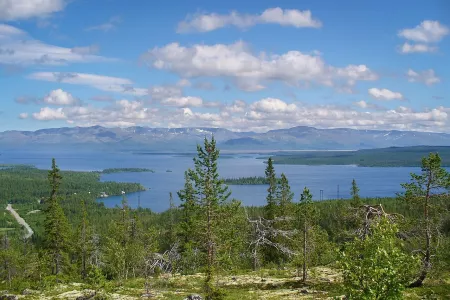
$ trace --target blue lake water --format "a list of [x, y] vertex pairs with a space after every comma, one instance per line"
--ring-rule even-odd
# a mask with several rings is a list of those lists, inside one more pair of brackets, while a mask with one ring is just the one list
[[[82, 149], [73, 149], [73, 151], [54, 154], [49, 152], [37, 151], [1, 151], [0, 163], [32, 164], [39, 168], [49, 169], [51, 162], [51, 158], [55, 156], [58, 166], [63, 170], [90, 171], [97, 171], [109, 168], [121, 168], [136, 167], [153, 169], [156, 173], [123, 173], [107, 174], [102, 176], [102, 181], [138, 182], [151, 190], [138, 193], [128, 194], [127, 198], [131, 206], [137, 207], [139, 200], [142, 207], [149, 208], [157, 212], [165, 211], [169, 206], [169, 192], [172, 192], [176, 203], [180, 203], [176, 192], [184, 186], [184, 171], [193, 166], [192, 156], [187, 156], [172, 154], [160, 154], [142, 155], [125, 152], [92, 152]], [[420, 172], [419, 168], [402, 167], [398, 168], [364, 168], [353, 166], [314, 166], [292, 165], [275, 165], [277, 174], [286, 173], [297, 201], [302, 190], [306, 186], [310, 189], [315, 199], [319, 200], [321, 190], [323, 190], [323, 199], [333, 199], [337, 198], [339, 188], [339, 197], [347, 199], [350, 195], [350, 189], [352, 178], [358, 182], [361, 197], [382, 197], [393, 196], [402, 191], [400, 184], [408, 181], [410, 172]], [[222, 177], [264, 176], [265, 165], [262, 159], [257, 159], [259, 155], [241, 154], [226, 154], [219, 160], [219, 172]], [[264, 205], [267, 186], [262, 185], [250, 186], [230, 186], [232, 197], [240, 200], [246, 205]], [[120, 205], [122, 196], [113, 196], [101, 200], [109, 207]]]

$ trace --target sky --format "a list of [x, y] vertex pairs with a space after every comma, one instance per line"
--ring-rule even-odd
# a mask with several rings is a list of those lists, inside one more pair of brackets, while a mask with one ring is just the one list
[[72, 0], [0, 0], [0, 131], [99, 125], [109, 127], [147, 126], [152, 127], [221, 127], [236, 131], [262, 131], [299, 126], [311, 126], [319, 128], [337, 128], [407, 130], [450, 132], [450, 0], [371, 1], [347, 0], [220, 1]]

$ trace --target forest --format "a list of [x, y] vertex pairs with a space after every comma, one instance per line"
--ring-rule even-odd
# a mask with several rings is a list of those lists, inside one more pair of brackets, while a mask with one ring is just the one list
[[[286, 174], [277, 174], [275, 160], [268, 159], [264, 177], [223, 179], [218, 172], [219, 150], [214, 139], [205, 139], [203, 145], [199, 145], [191, 168], [185, 171], [185, 183], [177, 193], [182, 205], [175, 206], [172, 193], [168, 195], [169, 210], [157, 214], [148, 209], [131, 209], [124, 194], [121, 207], [108, 208], [94, 200], [101, 191], [118, 195], [123, 191], [130, 192], [142, 189], [141, 185], [128, 183], [99, 182], [99, 172], [82, 172], [60, 171], [54, 159], [49, 172], [28, 166], [9, 166], [0, 170], [0, 203], [4, 208], [9, 203], [34, 231], [30, 239], [24, 238], [24, 230], [7, 210], [0, 213], [0, 298], [19, 295], [25, 299], [47, 298], [108, 299], [260, 299], [449, 299], [450, 292], [450, 175], [442, 166], [442, 159], [437, 152], [426, 153], [419, 160], [421, 170], [402, 185], [404, 191], [395, 198], [361, 198], [356, 178], [352, 183], [350, 200], [313, 201], [310, 191], [305, 186], [299, 198], [295, 200]], [[267, 184], [266, 204], [261, 207], [248, 207], [232, 197], [226, 184]]]

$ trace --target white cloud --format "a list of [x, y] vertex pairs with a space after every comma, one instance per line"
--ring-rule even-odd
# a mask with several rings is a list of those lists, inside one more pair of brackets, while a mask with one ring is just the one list
[[34, 119], [42, 121], [58, 120], [62, 120], [67, 118], [63, 111], [63, 108], [57, 108], [55, 109], [47, 107], [43, 107], [45, 108], [41, 108], [39, 112], [35, 113], [32, 115]]
[[373, 110], [381, 111], [386, 110], [385, 108], [377, 104], [372, 103], [364, 101], [365, 100], [362, 100], [352, 103], [357, 107], [364, 109]]
[[52, 91], [46, 96], [43, 98], [43, 102], [47, 104], [53, 105], [68, 106], [75, 105], [79, 104], [79, 100], [74, 97], [69, 93], [66, 92], [61, 89], [57, 89]]
[[181, 107], [198, 107], [203, 105], [203, 100], [198, 97], [194, 97], [189, 96], [185, 97], [172, 97], [161, 100], [161, 104], [165, 105]]
[[292, 26], [297, 28], [306, 27], [320, 28], [323, 24], [318, 20], [312, 18], [312, 13], [308, 10], [302, 11], [295, 9], [282, 9], [278, 7], [276, 8], [271, 8], [267, 9], [263, 12], [259, 18], [260, 22], [278, 24], [284, 26]]
[[0, 0], [0, 21], [11, 21], [27, 19], [35, 17], [45, 17], [53, 13], [64, 10], [65, 5], [66, 1], [62, 0]]
[[26, 32], [12, 26], [0, 24], [0, 44], [2, 49], [7, 49], [9, 50], [0, 52], [0, 64], [7, 64], [24, 66], [25, 65], [64, 65], [72, 63], [112, 62], [116, 60], [87, 53], [85, 48], [83, 51], [81, 48], [68, 48], [47, 44], [32, 38], [26, 34]]
[[354, 103], [357, 107], [363, 108], [367, 108], [369, 107], [369, 103], [365, 102], [367, 101], [362, 100]]
[[83, 85], [90, 86], [103, 91], [115, 92], [137, 96], [143, 96], [148, 94], [148, 90], [143, 88], [134, 88], [132, 81], [126, 78], [114, 77], [83, 73], [72, 73], [50, 72], [37, 72], [29, 75], [28, 78], [38, 80], [54, 82], [59, 82], [78, 85]]
[[255, 111], [266, 112], [292, 112], [296, 110], [297, 108], [295, 104], [288, 104], [283, 101], [279, 99], [273, 98], [266, 98], [256, 102], [251, 105], [251, 109], [254, 109]]
[[437, 51], [438, 49], [437, 47], [428, 45], [426, 44], [415, 44], [405, 43], [399, 48], [400, 53], [406, 54], [415, 53], [432, 53]]
[[302, 53], [298, 51], [290, 51], [280, 55], [270, 55], [263, 52], [256, 55], [251, 52], [244, 42], [238, 42], [228, 45], [223, 44], [209, 45], [198, 44], [191, 47], [184, 47], [176, 43], [169, 44], [161, 48], [156, 47], [150, 50], [142, 56], [142, 60], [147, 63], [153, 68], [170, 71], [179, 74], [182, 78], [203, 77], [225, 77], [232, 78], [241, 89], [251, 91], [265, 89], [264, 82], [280, 81], [293, 85], [308, 85], [312, 83], [329, 86], [342, 86], [353, 87], [357, 81], [372, 81], [378, 79], [378, 75], [364, 65], [349, 65], [343, 68], [327, 65], [321, 56]]
[[413, 28], [400, 30], [398, 34], [399, 36], [412, 41], [425, 43], [438, 42], [444, 37], [450, 33], [450, 31], [448, 27], [444, 25], [439, 23], [439, 21], [425, 20], [415, 27]]
[[158, 86], [153, 86], [149, 88], [148, 93], [151, 96], [152, 100], [161, 100], [169, 98], [178, 98], [182, 96], [182, 89], [180, 86], [166, 85], [156, 85]]
[[368, 91], [369, 95], [375, 99], [380, 100], [384, 100], [388, 101], [393, 100], [401, 100], [403, 99], [403, 95], [402, 94], [398, 92], [394, 92], [390, 90], [386, 89], [370, 88]]
[[317, 28], [321, 27], [322, 23], [318, 20], [312, 17], [311, 11], [307, 10], [303, 11], [295, 9], [282, 9], [278, 7], [267, 9], [259, 15], [241, 14], [237, 12], [232, 12], [229, 14], [223, 15], [214, 13], [208, 14], [198, 14], [193, 16], [189, 16], [183, 21], [178, 24], [177, 33], [200, 32], [207, 32], [216, 30], [228, 26], [234, 26], [240, 28], [246, 28], [260, 24], [266, 23], [269, 24], [278, 24], [284, 26], [290, 26], [298, 28], [304, 27]]
[[85, 29], [87, 31], [102, 31], [107, 32], [111, 30], [116, 28], [116, 26], [122, 22], [122, 18], [118, 16], [114, 16], [116, 17], [111, 17], [108, 22], [103, 23], [98, 25], [92, 26]]
[[[205, 111], [204, 107], [198, 112], [195, 107], [174, 107], [154, 108], [146, 107], [145, 102], [139, 101], [120, 100], [107, 106], [98, 107], [90, 106], [82, 106], [55, 108], [44, 107], [38, 112], [31, 114], [33, 118], [41, 121], [64, 120], [69, 123], [81, 126], [95, 125], [114, 126], [123, 126], [146, 125], [154, 127], [194, 127], [198, 126], [215, 127], [221, 127], [239, 131], [266, 131], [271, 129], [286, 128], [297, 126], [312, 126], [322, 128], [333, 128], [346, 127], [358, 129], [388, 129], [411, 130], [417, 129], [431, 131], [446, 131], [450, 130], [450, 124], [448, 116], [450, 108], [440, 107], [416, 111], [409, 107], [401, 106], [395, 109], [385, 109], [366, 102], [360, 102], [356, 104], [360, 109], [353, 109], [349, 106], [329, 105], [311, 105], [302, 103], [290, 104], [280, 99], [272, 98], [266, 98], [247, 105], [241, 101], [235, 101], [228, 107], [223, 107], [219, 113]], [[369, 111], [360, 111], [361, 107]], [[235, 110], [230, 107], [239, 108]]]
[[28, 113], [20, 113], [19, 116], [20, 119], [27, 119], [28, 117]]
[[71, 49], [71, 52], [74, 53], [78, 54], [83, 55], [95, 54], [99, 52], [100, 49], [98, 45], [89, 45], [91, 46], [81, 47], [75, 47]]
[[406, 76], [409, 82], [418, 82], [423, 83], [429, 86], [440, 82], [440, 78], [436, 75], [434, 70], [430, 69], [422, 71], [417, 72], [411, 69], [410, 69], [406, 72]]

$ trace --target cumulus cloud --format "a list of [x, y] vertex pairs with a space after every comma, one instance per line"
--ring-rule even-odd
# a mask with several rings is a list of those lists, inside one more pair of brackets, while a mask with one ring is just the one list
[[47, 104], [53, 105], [66, 106], [70, 106], [79, 104], [79, 100], [71, 95], [70, 93], [66, 92], [61, 89], [57, 89], [52, 91], [47, 95], [43, 98], [43, 102]]
[[181, 107], [195, 107], [202, 106], [203, 102], [202, 98], [196, 97], [186, 96], [188, 97], [172, 97], [166, 98], [161, 101], [161, 104], [165, 105]]
[[28, 113], [20, 113], [19, 116], [20, 119], [27, 119], [28, 117]]
[[177, 73], [183, 78], [204, 77], [225, 77], [233, 79], [239, 88], [248, 91], [256, 91], [265, 88], [264, 83], [272, 81], [280, 81], [294, 85], [302, 85], [317, 84], [329, 86], [346, 86], [351, 88], [358, 81], [372, 81], [378, 79], [378, 75], [365, 65], [349, 65], [345, 67], [336, 67], [326, 64], [320, 55], [306, 54], [296, 51], [290, 51], [280, 55], [270, 55], [265, 53], [253, 54], [244, 42], [238, 42], [228, 45], [223, 44], [209, 45], [198, 44], [191, 47], [184, 47], [177, 43], [172, 43], [160, 48], [156, 47], [150, 50], [141, 57], [150, 67]]
[[291, 112], [296, 110], [297, 108], [295, 104], [288, 104], [283, 101], [279, 99], [273, 98], [266, 98], [252, 104], [251, 107], [253, 110], [263, 112]]
[[426, 52], [432, 53], [437, 51], [438, 49], [437, 47], [428, 45], [426, 44], [415, 44], [405, 43], [399, 48], [400, 53], [406, 54], [413, 53], [428, 53]]
[[276, 24], [284, 26], [290, 26], [298, 28], [307, 27], [314, 28], [318, 28], [322, 26], [322, 23], [318, 20], [312, 17], [311, 11], [307, 10], [303, 11], [295, 9], [282, 9], [278, 7], [267, 9], [258, 15], [242, 14], [234, 11], [228, 14], [218, 14], [214, 13], [208, 14], [197, 14], [193, 16], [189, 16], [183, 21], [178, 24], [177, 33], [202, 32], [207, 32], [212, 31], [229, 26], [234, 26], [240, 28], [246, 28], [254, 26], [258, 24]]
[[40, 109], [40, 111], [32, 114], [33, 118], [37, 120], [43, 121], [58, 120], [63, 120], [67, 118], [63, 111], [63, 108], [57, 108], [55, 109], [47, 107], [45, 107]]
[[133, 82], [129, 79], [125, 78], [105, 76], [85, 73], [73, 73], [51, 72], [37, 72], [29, 75], [28, 78], [36, 80], [55, 82], [60, 82], [77, 85], [83, 85], [90, 86], [103, 91], [114, 92], [138, 96], [143, 96], [148, 94], [148, 90], [143, 88], [135, 88]]
[[400, 30], [398, 34], [399, 36], [412, 41], [425, 43], [438, 42], [444, 37], [450, 33], [450, 31], [448, 27], [440, 23], [439, 21], [425, 20], [415, 27], [407, 29]]
[[292, 104], [276, 98], [266, 98], [247, 104], [242, 101], [237, 100], [229, 105], [222, 106], [219, 112], [205, 111], [205, 106], [200, 109], [196, 107], [168, 106], [162, 108], [146, 107], [146, 103], [142, 101], [131, 101], [123, 99], [102, 107], [89, 106], [69, 106], [57, 108], [44, 107], [39, 111], [31, 115], [34, 119], [43, 121], [58, 120], [64, 120], [69, 123], [84, 126], [93, 125], [116, 126], [125, 126], [144, 125], [162, 127], [195, 127], [199, 126], [214, 127], [221, 127], [239, 131], [261, 131], [298, 126], [312, 126], [322, 128], [329, 128], [346, 127], [358, 129], [399, 129], [404, 130], [425, 129], [429, 131], [444, 131], [449, 130], [450, 126], [448, 115], [450, 108], [440, 106], [435, 108], [416, 111], [409, 107], [401, 106], [395, 109], [387, 109], [373, 105], [364, 101], [356, 103], [357, 109], [353, 109], [349, 106], [329, 105], [314, 105], [302, 103]]
[[111, 30], [116, 28], [116, 26], [122, 22], [122, 18], [118, 16], [114, 16], [109, 19], [110, 20], [106, 22], [101, 24], [89, 27], [84, 30], [89, 31], [100, 31], [107, 32]]
[[411, 41], [416, 42], [415, 44], [405, 43], [399, 48], [399, 52], [404, 54], [417, 53], [427, 53], [437, 52], [438, 47], [428, 44], [432, 43], [436, 43], [440, 41], [447, 35], [450, 33], [450, 29], [446, 26], [442, 24], [438, 21], [429, 20], [425, 20], [415, 27], [411, 28], [403, 29], [398, 32], [398, 36]]
[[363, 109], [376, 110], [380, 111], [385, 110], [385, 108], [377, 104], [372, 103], [362, 100], [361, 100], [353, 103], [355, 106]]
[[419, 71], [417, 72], [411, 69], [408, 69], [407, 73], [406, 71], [406, 76], [409, 82], [416, 82], [423, 83], [429, 86], [440, 82], [440, 78], [436, 75], [434, 70], [432, 69], [425, 70], [423, 71]]
[[27, 19], [37, 17], [44, 17], [48, 16], [53, 13], [61, 11], [64, 9], [66, 2], [65, 0], [0, 0], [0, 21], [13, 21]]
[[44, 43], [31, 37], [25, 32], [15, 27], [8, 25], [0, 24], [0, 44], [2, 49], [8, 49], [0, 52], [0, 64], [4, 64], [24, 66], [29, 65], [64, 65], [72, 63], [112, 62], [116, 60], [88, 53], [86, 49], [78, 48], [69, 48], [61, 47]]
[[401, 100], [403, 99], [403, 95], [402, 94], [398, 92], [394, 92], [390, 90], [386, 89], [370, 88], [368, 91], [369, 95], [373, 98], [379, 100], [384, 100], [388, 101], [393, 100]]

